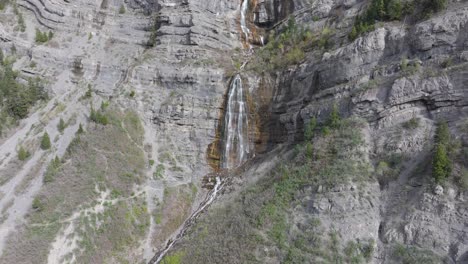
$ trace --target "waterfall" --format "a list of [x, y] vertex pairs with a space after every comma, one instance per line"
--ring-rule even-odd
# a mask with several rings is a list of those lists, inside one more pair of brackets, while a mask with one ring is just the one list
[[249, 1], [248, 0], [244, 0], [241, 6], [241, 12], [240, 16], [241, 16], [240, 20], [241, 28], [242, 32], [244, 33], [246, 42], [250, 41], [249, 40], [249, 37], [250, 31], [247, 25], [246, 18], [247, 11], [249, 3], [248, 3]]
[[242, 80], [239, 74], [237, 74], [232, 81], [228, 92], [225, 115], [224, 126], [224, 149], [222, 157], [221, 167], [228, 169], [234, 168], [244, 162], [248, 157], [250, 151], [249, 147], [248, 130], [248, 124], [246, 96], [244, 94]]

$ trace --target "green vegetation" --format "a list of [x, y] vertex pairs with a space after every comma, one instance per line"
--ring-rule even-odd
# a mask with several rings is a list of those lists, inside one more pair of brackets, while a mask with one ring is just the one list
[[182, 259], [184, 255], [183, 252], [176, 252], [176, 253], [169, 255], [166, 256], [162, 259], [161, 264], [180, 264]]
[[89, 116], [90, 121], [91, 121], [98, 124], [104, 125], [104, 126], [108, 124], [109, 123], [109, 119], [108, 118], [105, 114], [102, 108], [96, 111], [92, 106], [90, 112], [90, 118]]
[[80, 122], [79, 127], [76, 133], [79, 135], [84, 133], [84, 130], [82, 125]]
[[197, 189], [191, 184], [185, 184], [177, 186], [164, 188], [164, 196], [162, 204], [155, 214], [156, 224], [158, 224], [158, 231], [156, 238], [158, 243], [162, 243], [174, 232], [180, 227], [189, 216], [191, 211], [191, 207], [197, 192]]
[[432, 252], [432, 251], [420, 249], [416, 247], [398, 244], [394, 248], [393, 253], [393, 257], [398, 263], [407, 264], [431, 264], [442, 263], [442, 259]]
[[126, 11], [124, 4], [121, 4], [120, 8], [119, 9], [119, 14], [124, 14]]
[[44, 207], [44, 206], [43, 202], [40, 199], [36, 197], [36, 199], [35, 197], [32, 204], [32, 208], [37, 211], [39, 211], [37, 212], [43, 211]]
[[21, 161], [23, 161], [29, 158], [30, 156], [30, 152], [26, 150], [23, 146], [21, 146], [18, 151], [18, 159]]
[[304, 139], [307, 141], [313, 140], [312, 139], [314, 135], [314, 132], [317, 126], [317, 121], [315, 117], [313, 117], [306, 126], [304, 132]]
[[4, 10], [6, 6], [9, 2], [9, 0], [0, 0], [0, 11]]
[[400, 64], [402, 74], [405, 76], [411, 76], [415, 74], [419, 71], [420, 67], [420, 65], [418, 61], [416, 60], [410, 62], [410, 61], [407, 60], [409, 59], [403, 58]]
[[[21, 226], [15, 236], [10, 236], [0, 259], [1, 263], [46, 263], [51, 244], [63, 228], [69, 225], [68, 219], [76, 212], [83, 212], [73, 221], [75, 228], [69, 239], [76, 235], [79, 248], [73, 252], [78, 263], [133, 263], [130, 252], [136, 252], [148, 231], [150, 218], [143, 192], [135, 193], [135, 187], [143, 182], [146, 163], [143, 147], [143, 131], [138, 129], [126, 129], [136, 125], [137, 120], [125, 116], [138, 116], [130, 111], [123, 112], [113, 107], [106, 107], [103, 113], [110, 119], [108, 126], [88, 126], [86, 133], [78, 134], [61, 161], [57, 158], [51, 161], [47, 169], [43, 184], [33, 204], [33, 209], [26, 218], [27, 223]], [[96, 206], [100, 206], [100, 197], [106, 192], [112, 192], [106, 198], [103, 211], [95, 211]]]
[[422, 0], [418, 1], [404, 0], [372, 0], [366, 11], [361, 16], [357, 16], [353, 27], [348, 36], [350, 40], [354, 40], [359, 36], [364, 33], [372, 31], [375, 29], [375, 23], [379, 21], [383, 21], [400, 20], [407, 16], [411, 15], [417, 18], [426, 18], [435, 13], [445, 8], [447, 0]]
[[41, 139], [40, 148], [43, 150], [47, 150], [51, 148], [51, 143], [50, 138], [47, 132], [45, 132], [42, 137]]
[[463, 168], [460, 173], [456, 176], [455, 181], [458, 186], [463, 190], [468, 190], [468, 170], [465, 168]]
[[437, 126], [434, 138], [435, 144], [432, 161], [432, 174], [434, 178], [436, 183], [443, 183], [447, 179], [451, 172], [452, 164], [449, 154], [450, 134], [447, 123], [445, 122], [440, 122]]
[[272, 31], [270, 36], [269, 36], [267, 45], [260, 50], [256, 59], [249, 67], [258, 72], [259, 72], [283, 69], [287, 66], [299, 63], [305, 59], [305, 51], [310, 48], [318, 46], [319, 48], [326, 49], [330, 48], [334, 44], [330, 41], [334, 31], [327, 27], [323, 28], [321, 32], [314, 34], [309, 30], [305, 28], [299, 28], [296, 24], [294, 17], [289, 19], [287, 26], [276, 34]]
[[392, 153], [380, 158], [380, 160], [377, 164], [375, 171], [378, 181], [381, 186], [386, 186], [390, 182], [397, 179], [398, 176], [403, 168], [403, 163], [404, 157], [402, 154]]
[[48, 166], [43, 179], [44, 183], [47, 183], [52, 182], [59, 171], [61, 165], [61, 161], [60, 160], [56, 155], [55, 159], [52, 160]]
[[150, 32], [149, 38], [146, 44], [149, 47], [154, 47], [157, 43], [157, 31], [159, 27], [159, 17], [157, 16], [155, 16], [152, 23], [149, 28], [149, 32]]
[[158, 164], [160, 165], [157, 165], [155, 172], [153, 174], [153, 178], [156, 179], [162, 179], [164, 175], [165, 171], [165, 166], [162, 164]]
[[19, 10], [16, 3], [13, 6], [13, 10], [16, 16], [17, 16], [19, 29], [21, 32], [25, 32], [26, 28], [25, 22], [22, 14]]
[[[363, 184], [370, 179], [371, 167], [363, 156], [366, 155], [361, 148], [364, 142], [361, 132], [364, 122], [353, 118], [342, 119], [336, 106], [331, 110], [329, 118], [319, 125], [313, 117], [304, 127], [304, 145], [296, 148], [296, 156], [290, 161], [284, 161], [266, 175], [240, 193], [238, 197], [223, 205], [212, 209], [202, 217], [194, 228], [190, 229], [180, 248], [184, 252], [181, 263], [208, 263], [212, 262], [241, 263], [263, 263], [267, 262], [284, 263], [343, 263], [348, 260], [356, 261], [348, 263], [364, 263], [373, 255], [374, 245], [373, 240], [343, 241], [339, 233], [332, 230], [326, 230], [312, 214], [303, 213], [299, 224], [291, 224], [302, 208], [306, 208], [310, 189], [328, 189], [352, 182]], [[327, 136], [322, 133], [324, 127], [328, 128]]]
[[83, 99], [88, 99], [92, 98], [92, 92], [93, 92], [92, 88], [90, 84], [88, 84], [88, 88], [85, 94], [82, 98]]
[[450, 57], [441, 62], [440, 66], [443, 68], [447, 68], [451, 67], [454, 63], [453, 64], [453, 59]]
[[67, 124], [65, 122], [61, 117], [57, 126], [58, 131], [61, 133], [63, 133], [65, 129], [67, 126]]
[[18, 73], [12, 69], [12, 60], [9, 58], [4, 58], [3, 52], [0, 55], [0, 134], [3, 129], [15, 124], [15, 121], [24, 118], [28, 115], [30, 109], [39, 101], [47, 99], [47, 94], [44, 90], [42, 82], [39, 78], [29, 79], [26, 85], [21, 81]]
[[408, 130], [413, 130], [419, 127], [420, 125], [420, 118], [416, 117], [414, 117], [407, 121], [402, 124], [403, 128], [407, 129]]
[[54, 32], [50, 31], [48, 33], [44, 31], [45, 32], [42, 32], [38, 29], [36, 27], [36, 32], [35, 39], [36, 43], [43, 44], [41, 43], [45, 43], [52, 39], [54, 34], [52, 33]]

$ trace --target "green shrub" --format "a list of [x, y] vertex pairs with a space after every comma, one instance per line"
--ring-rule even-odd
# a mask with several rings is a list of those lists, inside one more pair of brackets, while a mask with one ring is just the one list
[[50, 149], [51, 145], [51, 142], [49, 136], [47, 132], [45, 132], [42, 137], [40, 146], [42, 150], [46, 150]]
[[462, 191], [463, 190], [468, 190], [468, 170], [465, 168], [463, 168], [458, 175], [457, 175], [455, 179], [456, 183]]
[[18, 80], [18, 73], [12, 69], [10, 63], [5, 63], [2, 71], [2, 67], [0, 67], [0, 105], [3, 106], [4, 110], [0, 109], [2, 111], [6, 111], [8, 115], [16, 119], [22, 119], [27, 116], [31, 107], [38, 101], [47, 99], [47, 95], [44, 90], [42, 82], [38, 78], [30, 79], [28, 81], [28, 85], [24, 84]]
[[419, 65], [418, 61], [408, 61], [408, 59], [404, 58], [403, 58], [400, 64], [402, 74], [406, 76], [410, 76], [415, 74], [419, 71], [420, 67], [420, 63]]
[[29, 150], [28, 152], [22, 145], [18, 151], [18, 159], [22, 161], [23, 161], [29, 158], [30, 156]]
[[84, 132], [84, 130], [81, 123], [80, 122], [79, 127], [77, 131], [78, 136], [79, 134], [83, 134]]
[[435, 144], [432, 160], [432, 173], [436, 183], [442, 183], [450, 175], [451, 171], [452, 163], [449, 157], [449, 152], [448, 148], [451, 142], [448, 126], [446, 122], [439, 122], [436, 130], [434, 138]]
[[[109, 124], [109, 121], [107, 116], [101, 110], [97, 111], [93, 109], [95, 108], [91, 108], [90, 115], [90, 119], [92, 122], [100, 124], [105, 125]], [[102, 110], [102, 105], [101, 104], [101, 108]]]
[[425, 250], [412, 246], [398, 244], [393, 248], [392, 256], [394, 260], [399, 261], [396, 263], [409, 264], [421, 263], [428, 264], [433, 264], [442, 263], [441, 259], [435, 254], [429, 250]]
[[36, 43], [45, 43], [49, 40], [48, 38], [48, 34], [46, 32], [42, 32], [38, 29], [36, 27], [36, 32], [35, 39]]
[[61, 117], [57, 126], [57, 130], [58, 129], [60, 133], [63, 133], [64, 131], [67, 126], [67, 125], [63, 119]]
[[119, 9], [119, 14], [124, 14], [126, 11], [125, 6], [122, 4]]
[[438, 12], [446, 8], [447, 2], [447, 0], [423, 0], [422, 2], [421, 0], [422, 10], [421, 18], [426, 18], [432, 15], [433, 14]]
[[306, 157], [309, 157], [307, 158], [312, 159], [313, 155], [313, 146], [311, 142], [307, 142], [306, 145], [305, 151]]
[[403, 123], [402, 127], [409, 130], [413, 130], [419, 127], [420, 123], [420, 118], [414, 117], [409, 120]]
[[83, 97], [84, 99], [88, 99], [92, 97], [92, 88], [90, 84], [88, 84], [88, 88], [84, 96]]
[[338, 106], [335, 104], [334, 104], [328, 120], [327, 123], [327, 124], [330, 128], [335, 129], [339, 127], [340, 122], [341, 118], [339, 113]]
[[314, 132], [317, 126], [317, 121], [315, 117], [311, 118], [308, 124], [306, 124], [304, 132], [304, 138], [306, 141], [310, 141], [313, 137], [314, 136]]
[[435, 141], [440, 144], [447, 145], [450, 143], [451, 138], [447, 122], [443, 121], [437, 124], [437, 127], [435, 133]]
[[149, 47], [153, 47], [156, 45], [157, 41], [157, 31], [159, 27], [159, 17], [157, 16], [155, 16], [152, 24], [149, 29], [150, 33], [149, 38], [147, 42], [147, 46]]
[[13, 6], [13, 10], [18, 19], [18, 25], [21, 32], [25, 32], [26, 28], [25, 22], [22, 14], [19, 10], [16, 3]]
[[184, 253], [179, 251], [180, 252], [177, 252], [167, 255], [161, 260], [161, 264], [178, 264], [182, 263], [182, 260], [185, 254]]
[[38, 197], [34, 198], [32, 205], [32, 208], [37, 211], [41, 211], [43, 210], [45, 205], [44, 205]]
[[57, 155], [50, 163], [47, 168], [47, 169], [44, 175], [43, 182], [45, 183], [49, 183], [53, 181], [55, 177], [55, 176], [59, 171], [60, 165], [61, 167], [61, 162]]
[[0, 11], [4, 10], [6, 6], [9, 2], [9, 0], [0, 0]]
[[446, 59], [441, 63], [440, 67], [441, 66], [443, 68], [447, 68], [453, 65], [453, 59], [450, 57]]

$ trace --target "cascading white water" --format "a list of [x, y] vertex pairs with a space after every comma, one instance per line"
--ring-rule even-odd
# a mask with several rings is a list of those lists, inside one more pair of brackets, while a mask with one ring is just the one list
[[249, 147], [247, 105], [241, 77], [238, 73], [232, 81], [228, 92], [225, 115], [224, 128], [224, 149], [222, 157], [222, 162], [221, 164], [222, 168], [231, 169], [243, 163], [248, 157], [250, 151]]
[[250, 31], [247, 25], [246, 19], [246, 15], [248, 10], [249, 1], [248, 0], [244, 0], [241, 6], [241, 12], [240, 16], [241, 16], [240, 20], [241, 28], [242, 32], [244, 33], [246, 42], [250, 41], [249, 40], [249, 37]]

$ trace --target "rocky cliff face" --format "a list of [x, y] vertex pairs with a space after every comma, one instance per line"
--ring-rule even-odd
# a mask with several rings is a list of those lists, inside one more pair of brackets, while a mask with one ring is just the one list
[[[250, 35], [245, 38], [240, 26], [241, 3], [237, 1], [149, 0], [86, 2], [19, 0], [7, 4], [0, 18], [0, 49], [13, 60], [20, 79], [40, 76], [49, 92], [50, 100], [34, 108], [29, 116], [7, 131], [1, 140], [0, 160], [2, 222], [0, 228], [1, 263], [64, 263], [148, 261], [161, 250], [203, 199], [208, 191], [202, 187], [202, 177], [219, 169], [227, 91], [233, 75], [239, 72], [247, 92], [249, 135], [255, 155], [232, 176], [225, 176], [224, 193], [209, 211], [169, 253], [169, 257], [191, 263], [257, 261], [264, 263], [334, 261], [352, 262], [352, 258], [371, 263], [417, 263], [416, 255], [427, 256], [426, 262], [436, 259], [450, 263], [465, 263], [468, 254], [466, 189], [449, 179], [444, 186], [436, 186], [431, 176], [431, 154], [436, 121], [446, 120], [458, 149], [466, 148], [466, 116], [468, 72], [468, 8], [466, 2], [455, 2], [424, 20], [387, 22], [351, 41], [348, 36], [355, 19], [367, 7], [367, 3], [354, 1], [250, 0], [246, 15]], [[329, 157], [330, 153], [344, 152], [340, 159], [329, 158], [320, 166], [312, 162], [306, 173], [313, 182], [293, 187], [292, 200], [280, 205], [268, 199], [283, 192], [281, 184], [287, 177], [274, 174], [282, 162], [298, 168], [308, 156], [308, 146], [292, 148], [309, 140], [306, 131], [312, 117], [325, 124], [335, 104], [341, 117], [361, 120], [354, 128], [360, 135], [361, 146], [350, 145], [338, 151], [333, 146], [357, 135], [348, 135], [346, 129], [329, 132], [331, 137], [314, 136], [314, 157]], [[301, 47], [304, 53], [299, 60], [285, 56], [281, 67], [253, 66], [274, 40], [273, 34], [285, 36], [292, 16], [297, 28], [308, 29], [316, 40]], [[464, 178], [465, 154], [457, 154], [451, 177]], [[44, 152], [38, 145], [44, 131], [50, 133], [52, 148]], [[296, 250], [315, 246], [318, 240], [329, 246], [324, 253]], [[26, 161], [18, 160], [16, 151], [23, 145], [32, 153]], [[37, 30], [54, 34], [45, 44], [36, 42]], [[346, 172], [334, 170], [341, 159], [354, 164]], [[315, 175], [320, 168], [329, 166], [331, 180]], [[115, 233], [116, 225], [129, 232], [123, 238]], [[108, 124], [95, 116], [95, 111], [109, 118]], [[69, 125], [62, 132], [58, 127], [61, 118]], [[280, 53], [289, 48], [277, 45], [275, 52]], [[81, 123], [87, 133], [77, 134]], [[341, 257], [337, 260], [328, 255], [329, 251]], [[57, 190], [68, 190], [74, 195], [65, 195]], [[26, 30], [19, 29], [21, 16]], [[62, 165], [53, 165], [57, 155]]]

